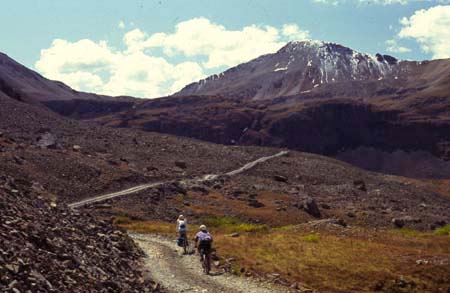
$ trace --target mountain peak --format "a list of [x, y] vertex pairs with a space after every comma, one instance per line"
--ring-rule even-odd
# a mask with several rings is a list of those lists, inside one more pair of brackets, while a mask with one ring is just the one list
[[328, 52], [334, 51], [342, 53], [348, 53], [352, 54], [353, 52], [357, 52], [349, 48], [337, 43], [321, 41], [319, 40], [301, 40], [297, 41], [292, 41], [288, 43], [277, 52], [281, 52], [300, 53], [305, 50], [330, 51]]
[[390, 78], [397, 79], [399, 74], [399, 62], [392, 56], [379, 54], [373, 55], [358, 52], [340, 44], [315, 40], [302, 40], [289, 42], [275, 53], [264, 55], [245, 63], [232, 68], [218, 75], [213, 76], [187, 86], [175, 95], [190, 95], [195, 94], [199, 95], [218, 94], [247, 99], [264, 99], [282, 96], [299, 94], [310, 91], [325, 84], [356, 81], [377, 81]]

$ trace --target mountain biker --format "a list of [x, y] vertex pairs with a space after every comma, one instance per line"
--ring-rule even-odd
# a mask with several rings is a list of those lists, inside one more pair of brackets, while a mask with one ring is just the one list
[[[181, 241], [186, 241], [187, 243], [187, 235], [188, 227], [187, 220], [183, 215], [179, 215], [178, 219], [177, 220], [176, 230], [179, 234], [179, 239], [184, 239]], [[186, 248], [187, 245], [183, 245], [184, 249], [184, 253], [187, 253]]]
[[205, 225], [201, 225], [200, 227], [200, 231], [196, 234], [195, 241], [195, 246], [200, 256], [200, 260], [203, 261], [202, 256], [202, 249], [205, 254], [206, 255], [208, 264], [210, 264], [211, 251], [212, 247], [213, 238], [211, 234], [208, 231]]

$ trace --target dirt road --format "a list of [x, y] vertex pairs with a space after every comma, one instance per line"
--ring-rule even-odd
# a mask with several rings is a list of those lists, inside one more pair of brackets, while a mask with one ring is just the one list
[[[258, 158], [258, 159], [248, 163], [241, 167], [235, 170], [233, 170], [224, 174], [210, 174], [204, 175], [198, 178], [190, 179], [185, 179], [177, 181], [171, 183], [178, 183], [187, 185], [192, 184], [201, 183], [206, 181], [210, 181], [214, 180], [220, 176], [229, 176], [229, 177], [237, 175], [250, 169], [263, 162], [282, 156], [287, 155], [289, 151], [282, 151], [278, 153], [270, 156]], [[90, 204], [103, 201], [109, 199], [134, 193], [147, 189], [151, 188], [155, 188], [172, 182], [163, 181], [165, 182], [155, 182], [141, 185], [137, 186], [124, 190], [116, 192], [85, 199], [81, 201], [69, 204], [69, 207], [76, 208], [84, 206]]]
[[213, 268], [211, 275], [205, 275], [202, 271], [201, 264], [197, 255], [183, 255], [180, 248], [176, 247], [176, 242], [164, 237], [155, 235], [133, 234], [129, 234], [133, 239], [146, 252], [145, 264], [151, 278], [162, 285], [162, 287], [170, 292], [242, 292], [249, 293], [256, 292], [260, 293], [279, 292], [298, 292], [286, 287], [279, 286], [266, 282], [258, 282], [250, 278], [240, 277], [225, 273]]

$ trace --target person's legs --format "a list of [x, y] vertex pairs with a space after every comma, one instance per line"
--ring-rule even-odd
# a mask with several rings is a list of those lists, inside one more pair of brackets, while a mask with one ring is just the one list
[[184, 231], [179, 231], [179, 246], [183, 248], [184, 250], [184, 244], [186, 235]]
[[209, 273], [211, 269], [211, 252], [210, 248], [207, 252], [206, 250], [206, 259], [207, 273]]
[[185, 231], [180, 231], [180, 236], [183, 240], [183, 250], [185, 255], [187, 252], [187, 244], [188, 246], [187, 240], [188, 242], [187, 237], [187, 232]]
[[204, 261], [203, 260], [203, 252], [204, 254], [203, 249], [203, 248], [199, 243], [198, 247], [198, 251], [200, 262]]

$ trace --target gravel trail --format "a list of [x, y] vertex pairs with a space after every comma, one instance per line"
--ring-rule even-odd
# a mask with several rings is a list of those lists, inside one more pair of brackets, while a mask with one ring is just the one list
[[[76, 202], [67, 205], [72, 208], [76, 208], [84, 206], [90, 204], [103, 201], [121, 196], [138, 192], [146, 189], [158, 187], [171, 182], [164, 181], [166, 182], [156, 182], [145, 184], [140, 185], [120, 191], [106, 194], [86, 199]], [[234, 176], [255, 167], [257, 165], [264, 162], [278, 157], [287, 155], [290, 152], [286, 151], [282, 151], [273, 155], [262, 157], [250, 162], [239, 168], [235, 170], [228, 172], [222, 175], [229, 176]], [[214, 180], [220, 176], [213, 174], [208, 174], [198, 178], [190, 179], [184, 179], [177, 182], [177, 183], [184, 184], [201, 183], [206, 181], [210, 181]]]
[[177, 247], [176, 242], [160, 236], [129, 233], [134, 240], [146, 252], [145, 264], [152, 279], [161, 284], [162, 287], [170, 292], [244, 292], [249, 293], [256, 292], [260, 293], [271, 292], [295, 292], [290, 289], [265, 282], [258, 282], [250, 278], [239, 277], [226, 273], [222, 273], [213, 268], [210, 275], [205, 275], [202, 271], [201, 264], [197, 255], [183, 255], [180, 249]]

